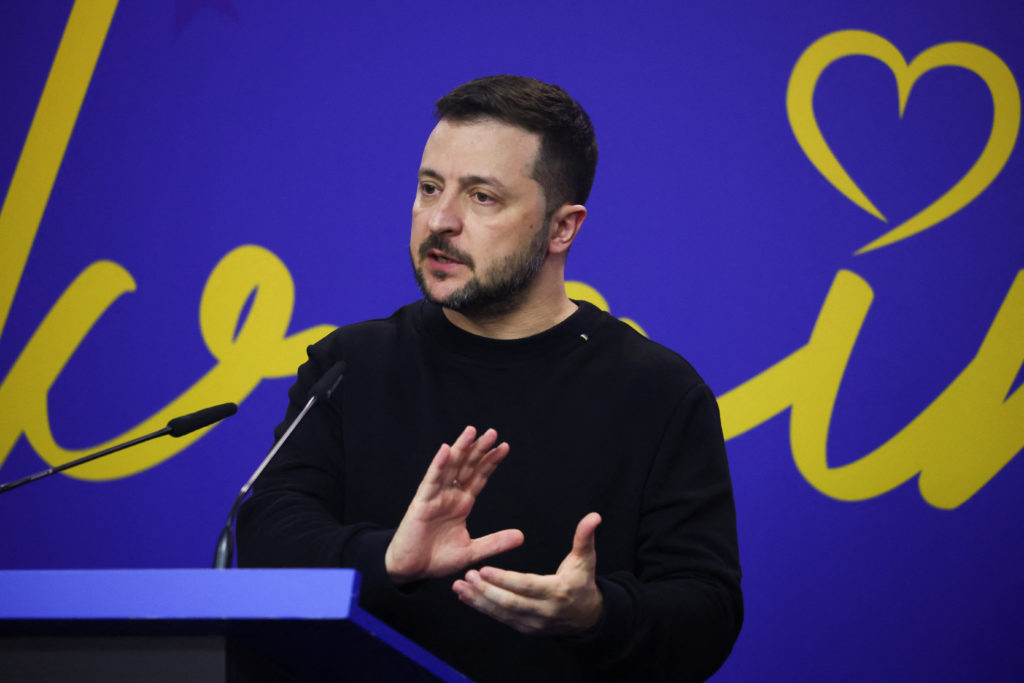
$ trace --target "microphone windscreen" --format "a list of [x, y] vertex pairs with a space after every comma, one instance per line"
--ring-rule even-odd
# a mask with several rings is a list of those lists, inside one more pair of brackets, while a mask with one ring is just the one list
[[237, 407], [236, 403], [225, 403], [197, 411], [193, 413], [174, 418], [168, 422], [167, 426], [170, 430], [169, 434], [173, 437], [179, 437], [201, 428], [208, 426], [237, 413]]
[[338, 361], [326, 371], [322, 377], [314, 385], [310, 391], [309, 396], [316, 396], [318, 401], [322, 401], [329, 399], [341, 381], [345, 367], [345, 361]]

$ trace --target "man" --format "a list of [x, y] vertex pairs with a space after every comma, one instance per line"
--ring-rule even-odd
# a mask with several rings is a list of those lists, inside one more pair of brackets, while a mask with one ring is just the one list
[[340, 391], [309, 414], [259, 480], [239, 519], [239, 563], [254, 566], [350, 566], [362, 571], [362, 605], [475, 680], [703, 680], [722, 664], [739, 632], [742, 610], [733, 502], [717, 407], [706, 385], [686, 361], [589, 304], [568, 300], [563, 284], [566, 256], [583, 223], [598, 154], [593, 130], [585, 111], [561, 89], [526, 77], [500, 76], [467, 82], [437, 102], [438, 123], [425, 144], [413, 208], [410, 257], [425, 300], [404, 307], [388, 318], [343, 327], [309, 349], [309, 360], [300, 368], [281, 433], [305, 402], [311, 385], [340, 358], [348, 365]]

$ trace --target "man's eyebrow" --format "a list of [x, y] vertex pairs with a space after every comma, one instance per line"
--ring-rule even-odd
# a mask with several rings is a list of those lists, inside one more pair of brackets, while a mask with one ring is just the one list
[[495, 177], [489, 176], [470, 175], [460, 178], [460, 184], [464, 187], [481, 184], [491, 186], [502, 192], [506, 191], [505, 185]]
[[[507, 188], [499, 179], [493, 176], [473, 175], [460, 177], [459, 182], [462, 187], [466, 187], [479, 184], [489, 185], [502, 192], [506, 192]], [[441, 174], [430, 168], [424, 167], [419, 170], [418, 177], [423, 178], [430, 178], [439, 181], [443, 181]]]

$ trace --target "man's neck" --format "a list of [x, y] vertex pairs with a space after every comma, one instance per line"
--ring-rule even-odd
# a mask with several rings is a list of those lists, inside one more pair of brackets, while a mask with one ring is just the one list
[[561, 297], [548, 297], [540, 301], [529, 301], [509, 311], [491, 315], [478, 315], [466, 314], [446, 308], [442, 309], [447, 319], [453, 324], [463, 330], [475, 335], [495, 339], [519, 339], [535, 335], [553, 327], [566, 319], [577, 310], [578, 306], [565, 296], [563, 287]]

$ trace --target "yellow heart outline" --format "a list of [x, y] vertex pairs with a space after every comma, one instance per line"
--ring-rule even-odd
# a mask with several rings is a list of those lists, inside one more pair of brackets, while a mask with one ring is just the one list
[[979, 157], [968, 171], [947, 192], [913, 216], [855, 252], [860, 254], [889, 245], [921, 232], [950, 217], [971, 202], [994, 181], [1010, 157], [1019, 131], [1021, 113], [1020, 94], [1012, 72], [996, 54], [978, 45], [964, 42], [949, 42], [936, 45], [922, 52], [908, 65], [897, 48], [881, 36], [861, 30], [842, 30], [825, 35], [806, 48], [795, 64], [787, 87], [786, 106], [791, 129], [804, 152], [815, 167], [834, 187], [855, 204], [883, 222], [889, 222], [853, 181], [832, 152], [820, 131], [813, 109], [813, 96], [819, 78], [826, 67], [841, 58], [849, 56], [869, 56], [886, 64], [896, 77], [899, 99], [899, 115], [902, 119], [913, 84], [926, 72], [944, 66], [956, 66], [970, 70], [980, 77], [988, 87], [993, 100], [993, 121], [989, 137]]

